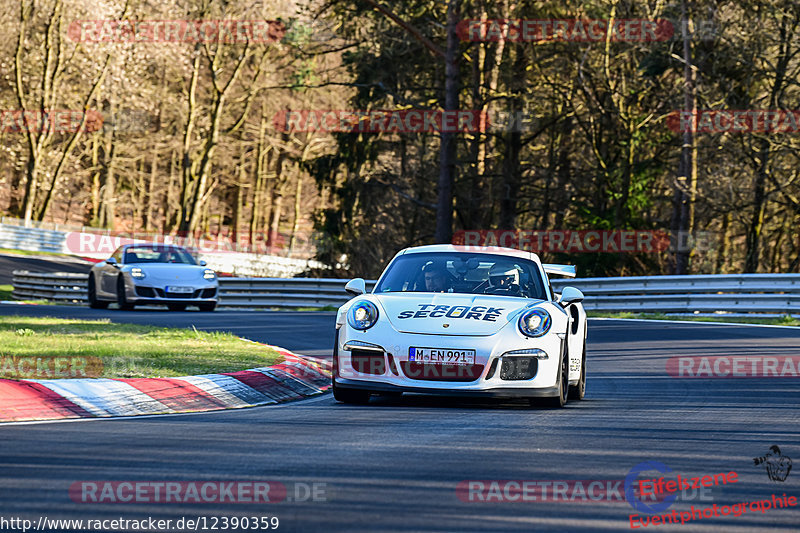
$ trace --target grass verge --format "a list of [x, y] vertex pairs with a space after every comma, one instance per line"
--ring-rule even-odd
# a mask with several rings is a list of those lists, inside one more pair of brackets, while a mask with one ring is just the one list
[[31, 256], [49, 256], [64, 257], [68, 257], [68, 254], [61, 253], [57, 252], [39, 251], [24, 250], [12, 249], [0, 248], [0, 254], [16, 255]]
[[0, 285], [0, 300], [5, 301], [15, 301], [19, 303], [23, 303], [45, 305], [56, 305], [56, 302], [51, 301], [47, 300], [14, 300], [12, 295], [13, 291], [13, 285]]
[[588, 318], [610, 318], [664, 320], [673, 320], [703, 322], [718, 322], [748, 324], [757, 324], [791, 326], [800, 326], [800, 319], [787, 315], [779, 317], [760, 317], [756, 316], [740, 317], [728, 317], [724, 315], [714, 316], [674, 315], [667, 315], [660, 313], [639, 313], [623, 312], [615, 313], [587, 312]]
[[0, 300], [11, 300], [12, 298], [13, 286], [11, 285], [0, 285]]
[[42, 317], [0, 316], [0, 377], [45, 379], [83, 377], [168, 377], [237, 371], [250, 368], [268, 366], [282, 361], [283, 357], [273, 349], [243, 340], [229, 333], [112, 323], [108, 320], [90, 321]]

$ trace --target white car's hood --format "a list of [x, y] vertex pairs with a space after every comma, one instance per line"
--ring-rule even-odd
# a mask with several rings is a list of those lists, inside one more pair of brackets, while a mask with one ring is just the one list
[[141, 268], [149, 280], [158, 281], [173, 282], [182, 280], [189, 281], [196, 281], [201, 278], [206, 267], [194, 265], [175, 263], [144, 263], [142, 264], [132, 264], [129, 266]]
[[517, 297], [450, 293], [386, 293], [373, 295], [394, 328], [403, 333], [448, 335], [463, 335], [486, 336], [495, 334], [511, 320], [516, 320], [520, 309], [543, 301]]

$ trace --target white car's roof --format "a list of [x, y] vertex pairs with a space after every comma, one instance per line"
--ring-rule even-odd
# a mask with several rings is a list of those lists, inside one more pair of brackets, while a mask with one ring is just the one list
[[435, 244], [408, 248], [400, 251], [397, 255], [412, 253], [446, 252], [467, 253], [488, 253], [508, 256], [531, 260], [541, 265], [541, 261], [535, 253], [528, 251], [510, 248], [500, 247], [484, 247], [472, 245]]

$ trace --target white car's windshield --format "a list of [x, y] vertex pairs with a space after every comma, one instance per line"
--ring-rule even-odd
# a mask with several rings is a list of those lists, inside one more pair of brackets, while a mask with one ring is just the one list
[[393, 262], [375, 289], [374, 293], [403, 292], [438, 292], [503, 295], [546, 300], [547, 295], [538, 266], [535, 262], [518, 258], [484, 253], [441, 252], [415, 253], [403, 255]]
[[188, 264], [193, 265], [197, 264], [193, 257], [183, 248], [172, 246], [137, 246], [127, 248], [124, 255], [124, 264], [159, 263]]

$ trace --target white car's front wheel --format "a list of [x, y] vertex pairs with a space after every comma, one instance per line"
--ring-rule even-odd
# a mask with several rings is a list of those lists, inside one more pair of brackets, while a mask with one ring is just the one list
[[580, 379], [577, 385], [569, 387], [569, 400], [583, 400], [585, 396], [586, 384], [586, 341], [584, 340], [581, 362], [581, 370]]
[[[545, 404], [550, 407], [555, 408], [562, 408], [567, 404], [569, 388], [568, 363], [569, 358], [567, 353], [563, 353], [561, 358], [560, 375], [557, 383], [558, 389], [558, 395], [545, 399]], [[537, 399], [531, 399], [530, 402], [533, 406], [537, 404]]]
[[337, 386], [335, 379], [337, 373], [338, 363], [338, 354], [339, 332], [337, 328], [334, 338], [333, 359], [334, 376], [332, 379], [333, 396], [336, 401], [348, 404], [364, 404], [368, 403], [370, 395], [369, 391], [354, 389], [344, 389]]

